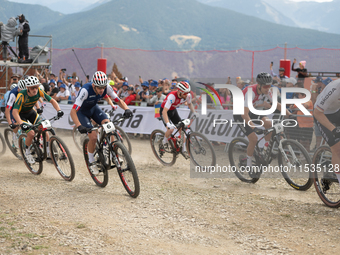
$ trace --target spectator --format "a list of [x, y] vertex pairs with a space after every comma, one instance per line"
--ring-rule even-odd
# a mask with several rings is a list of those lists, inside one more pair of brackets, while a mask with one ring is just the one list
[[19, 58], [23, 60], [27, 60], [29, 58], [28, 41], [28, 37], [30, 29], [29, 23], [25, 18], [24, 14], [21, 14], [19, 17], [19, 29], [20, 31], [18, 43], [19, 45]]
[[[295, 78], [292, 77], [284, 80], [286, 83], [286, 87], [294, 87], [296, 85], [297, 81]], [[290, 92], [288, 93], [286, 93], [286, 98], [288, 99], [292, 99], [294, 97], [294, 93]]]
[[124, 98], [130, 95], [127, 89], [128, 89], [129, 86], [127, 82], [124, 82], [121, 89], [120, 89], [118, 93], [118, 97], [123, 100], [124, 100]]
[[153, 96], [150, 100], [149, 104], [153, 105], [160, 104], [163, 102], [166, 97], [163, 93], [163, 89], [162, 87], [158, 87], [156, 90], [156, 95]]
[[297, 74], [298, 80], [299, 80], [303, 82], [304, 82], [304, 77], [305, 79], [308, 75], [306, 67], [305, 69], [306, 61], [300, 61], [299, 64], [299, 68], [294, 68], [295, 62], [296, 64], [296, 60], [295, 58], [292, 64], [292, 71], [298, 72], [298, 76]]
[[225, 109], [229, 109], [228, 103], [229, 104], [231, 104], [231, 100], [230, 91], [226, 88], [220, 88], [219, 90], [219, 94], [222, 104], [223, 108]]
[[71, 101], [74, 102], [79, 93], [81, 86], [79, 82], [76, 82], [74, 86], [74, 91], [73, 91], [69, 94], [71, 94]]
[[238, 80], [237, 78], [237, 87], [242, 90], [244, 85], [243, 86], [244, 81], [243, 80], [239, 78]]
[[289, 77], [284, 74], [285, 72], [285, 68], [281, 67], [279, 69], [279, 75], [275, 74], [272, 67], [273, 67], [273, 62], [271, 62], [270, 67], [271, 74], [273, 78], [276, 77], [277, 77], [281, 80], [289, 78]]
[[322, 77], [318, 76], [313, 81], [314, 84], [311, 84], [310, 90], [312, 95], [311, 94], [311, 99], [313, 103], [314, 105], [315, 103], [317, 98], [320, 93], [322, 92], [326, 85], [325, 84], [323, 81]]
[[149, 85], [147, 81], [144, 81], [141, 85], [143, 90], [137, 94], [136, 100], [142, 102], [147, 102], [149, 97], [149, 89], [148, 91]]
[[70, 92], [66, 89], [66, 85], [64, 84], [63, 84], [59, 87], [59, 91], [57, 95], [56, 96], [56, 101], [59, 102], [62, 100], [68, 100], [70, 95]]
[[158, 87], [159, 83], [155, 80], [154, 80], [152, 81], [151, 81], [149, 89], [149, 96], [150, 100], [152, 96], [153, 97], [155, 94], [156, 96], [156, 90]]
[[[297, 131], [298, 132], [299, 142], [306, 148], [309, 153], [310, 149], [310, 145], [312, 140], [313, 130], [313, 118], [309, 116], [303, 116], [304, 114], [299, 109], [298, 110], [296, 105], [291, 105], [290, 108], [291, 109], [293, 114], [301, 115], [303, 117], [297, 117], [298, 127], [299, 127]], [[313, 104], [311, 99], [307, 102], [302, 104], [307, 110], [313, 110]], [[296, 93], [298, 94], [298, 98], [301, 99], [305, 98], [307, 96], [303, 93]]]
[[134, 92], [134, 88], [133, 86], [129, 86], [127, 89], [129, 95], [128, 96], [124, 98], [124, 103], [125, 101], [126, 105], [134, 105], [136, 100], [136, 93]]

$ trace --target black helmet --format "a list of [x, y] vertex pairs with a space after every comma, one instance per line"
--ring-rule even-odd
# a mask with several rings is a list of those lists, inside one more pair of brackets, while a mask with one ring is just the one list
[[257, 74], [256, 82], [261, 85], [272, 85], [272, 80], [273, 82], [272, 76], [268, 73], [264, 72]]
[[281, 67], [280, 69], [279, 67], [279, 71], [285, 71], [285, 68]]

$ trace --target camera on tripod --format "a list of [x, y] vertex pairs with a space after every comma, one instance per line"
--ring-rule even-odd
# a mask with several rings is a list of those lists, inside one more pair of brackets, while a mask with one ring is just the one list
[[17, 60], [18, 58], [18, 57], [9, 44], [10, 41], [14, 41], [15, 37], [19, 35], [21, 33], [20, 32], [19, 28], [15, 27], [17, 26], [17, 22], [15, 17], [11, 17], [8, 21], [6, 25], [4, 25], [1, 21], [0, 24], [0, 38], [2, 51], [3, 57], [3, 59], [6, 63], [7, 57], [7, 47], [11, 51], [16, 58]]

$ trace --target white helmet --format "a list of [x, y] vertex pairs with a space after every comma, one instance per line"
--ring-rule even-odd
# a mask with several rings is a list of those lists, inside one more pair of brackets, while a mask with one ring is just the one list
[[41, 85], [39, 85], [39, 89], [43, 91], [44, 91], [44, 87], [41, 83]]
[[188, 82], [182, 81], [180, 82], [178, 82], [176, 86], [178, 89], [179, 90], [184, 93], [189, 93], [191, 90], [191, 88]]
[[19, 89], [22, 90], [26, 89], [26, 85], [24, 80], [19, 80], [18, 85]]
[[105, 87], [109, 84], [108, 83], [107, 77], [105, 73], [101, 71], [97, 71], [93, 76], [92, 82], [97, 86], [100, 87]]
[[38, 78], [34, 76], [30, 76], [24, 81], [26, 81], [26, 85], [27, 89], [29, 87], [38, 86], [36, 85], [41, 85], [41, 84], [38, 79]]
[[13, 83], [12, 85], [11, 83], [10, 90], [11, 90], [17, 87], [18, 86], [17, 83]]

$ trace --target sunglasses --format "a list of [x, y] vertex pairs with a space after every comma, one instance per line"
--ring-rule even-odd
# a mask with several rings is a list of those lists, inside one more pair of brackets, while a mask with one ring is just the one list
[[35, 90], [39, 88], [40, 87], [31, 87], [29, 88]]
[[11, 78], [14, 80], [12, 81], [17, 81], [19, 79], [15, 78]]

